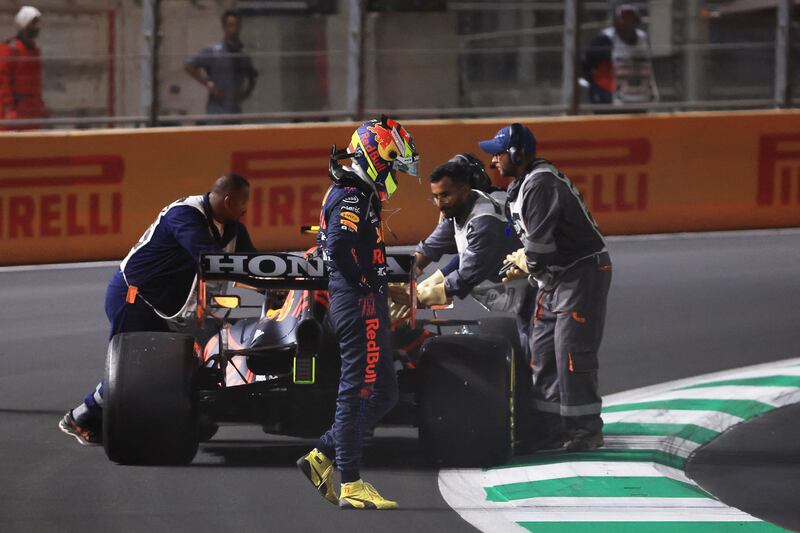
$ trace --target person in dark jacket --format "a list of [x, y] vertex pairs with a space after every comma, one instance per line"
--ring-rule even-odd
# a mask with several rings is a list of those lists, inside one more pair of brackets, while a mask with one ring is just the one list
[[[472, 154], [468, 153], [464, 153], [453, 156], [449, 161], [451, 163], [456, 163], [465, 167], [469, 178], [469, 188], [485, 193], [493, 198], [502, 205], [504, 205], [506, 196], [505, 189], [496, 187], [486, 172], [482, 161]], [[455, 255], [445, 266], [440, 269], [443, 275], [447, 276], [452, 272], [458, 269], [459, 263], [459, 256]], [[443, 222], [444, 216], [440, 214], [439, 222]], [[418, 268], [417, 274], [421, 274], [422, 269]]]
[[[122, 261], [107, 287], [105, 299], [105, 309], [110, 325], [109, 340], [119, 333], [142, 331], [170, 331], [170, 322], [190, 312], [193, 305], [200, 258], [204, 253], [251, 252], [255, 250], [246, 228], [239, 220], [245, 213], [249, 200], [249, 184], [246, 179], [236, 174], [228, 174], [217, 179], [209, 193], [181, 198], [165, 207]], [[103, 391], [101, 382], [80, 404], [66, 413], [59, 423], [60, 429], [85, 445], [101, 444], [102, 440], [102, 417]]]
[[444, 254], [458, 253], [459, 259], [458, 267], [445, 276], [440, 270], [418, 285], [418, 301], [424, 305], [443, 305], [453, 296], [465, 298], [474, 287], [485, 280], [496, 278], [504, 257], [519, 247], [519, 239], [506, 235], [507, 224], [502, 206], [485, 192], [471, 188], [467, 166], [456, 162], [447, 162], [434, 170], [430, 177], [432, 195], [444, 218], [429, 236], [418, 244], [415, 251], [417, 267], [423, 269], [433, 261], [438, 261]]
[[[332, 152], [329, 177], [334, 181], [323, 199], [317, 244], [329, 273], [329, 316], [339, 344], [341, 359], [341, 370], [334, 423], [320, 439], [316, 447], [297, 461], [298, 467], [325, 499], [341, 508], [356, 509], [395, 509], [398, 503], [382, 497], [373, 486], [361, 480], [360, 467], [363, 436], [397, 403], [398, 391], [389, 332], [390, 321], [387, 298], [387, 268], [381, 221], [381, 203], [392, 195], [397, 187], [396, 171], [402, 171], [415, 176], [418, 156], [412, 138], [401, 125], [389, 118], [364, 122], [354, 133], [348, 149], [343, 153]], [[334, 462], [341, 475], [341, 491], [337, 498], [332, 481]], [[337, 160], [351, 158], [351, 167], [340, 167]]]
[[569, 451], [590, 450], [603, 445], [601, 410], [602, 402], [598, 392], [598, 353], [603, 331], [612, 268], [605, 241], [578, 190], [566, 176], [548, 161], [537, 158], [535, 137], [527, 127], [516, 123], [499, 130], [494, 138], [480, 143], [481, 149], [493, 156], [493, 162], [503, 174], [514, 178], [508, 190], [507, 214], [524, 246], [505, 259], [514, 266], [507, 274], [507, 279], [525, 277], [537, 284], [539, 291], [535, 313], [531, 351], [535, 416], [539, 437], [535, 446], [539, 449], [563, 447]]
[[[16, 36], [0, 44], [0, 119], [37, 119], [47, 116], [42, 94], [42, 81], [40, 51], [36, 43], [41, 27], [41, 12], [33, 6], [22, 6], [14, 18], [18, 31]], [[16, 126], [11, 129], [35, 129], [37, 126], [27, 126], [23, 128]]]
[[509, 228], [505, 213], [506, 191], [493, 186], [481, 162], [469, 154], [458, 154], [449, 161], [435, 169], [429, 178], [433, 197], [442, 214], [440, 222], [429, 236], [418, 244], [415, 250], [416, 264], [420, 272], [433, 261], [437, 261], [445, 254], [457, 254], [449, 263], [417, 285], [417, 301], [424, 305], [446, 304], [453, 296], [461, 298], [471, 295], [489, 311], [516, 313], [523, 359], [529, 360], [528, 348], [531, 316], [535, 299], [535, 289], [525, 282], [512, 287], [503, 287], [498, 274], [505, 257], [520, 246], [519, 238]]

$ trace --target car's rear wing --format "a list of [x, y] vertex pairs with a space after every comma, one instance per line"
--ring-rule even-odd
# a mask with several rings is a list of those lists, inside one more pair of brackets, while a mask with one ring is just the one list
[[[200, 279], [204, 281], [224, 280], [240, 282], [260, 289], [294, 289], [327, 290], [328, 272], [321, 257], [313, 255], [286, 253], [222, 253], [220, 254], [202, 254], [200, 264]], [[415, 256], [408, 254], [386, 254], [387, 277], [389, 282], [411, 283], [414, 279]]]

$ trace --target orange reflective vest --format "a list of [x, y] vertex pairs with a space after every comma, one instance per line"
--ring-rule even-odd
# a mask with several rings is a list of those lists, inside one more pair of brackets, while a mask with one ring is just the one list
[[39, 118], [44, 117], [45, 109], [42, 94], [41, 59], [38, 47], [29, 48], [21, 39], [15, 37], [0, 44], [0, 118], [10, 119]]

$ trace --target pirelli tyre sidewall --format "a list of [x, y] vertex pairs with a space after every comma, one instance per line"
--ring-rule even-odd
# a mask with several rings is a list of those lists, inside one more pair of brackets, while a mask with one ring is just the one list
[[421, 443], [430, 461], [439, 466], [490, 466], [506, 463], [513, 453], [514, 434], [513, 413], [513, 349], [505, 339], [495, 335], [464, 334], [460, 335], [443, 335], [429, 339], [421, 350], [421, 375], [419, 425]]
[[137, 332], [116, 334], [109, 343], [104, 379], [103, 442], [108, 459], [123, 464], [189, 464], [195, 456], [198, 446], [197, 421], [194, 397], [194, 383], [197, 371], [197, 360], [194, 355], [194, 340], [191, 336], [173, 333], [153, 332]]

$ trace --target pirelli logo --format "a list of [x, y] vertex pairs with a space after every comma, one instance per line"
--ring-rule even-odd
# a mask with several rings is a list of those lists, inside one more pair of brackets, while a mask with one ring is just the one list
[[56, 237], [73, 237], [118, 234], [122, 232], [122, 194], [120, 187], [124, 178], [124, 162], [120, 155], [86, 155], [84, 156], [36, 158], [0, 158], [0, 240], [14, 240]]
[[757, 191], [756, 196], [758, 206], [797, 206], [800, 202], [800, 134], [776, 134], [762, 136], [759, 141]]
[[251, 184], [251, 203], [244, 221], [251, 230], [269, 227], [283, 227], [294, 231], [298, 226], [317, 224], [323, 196], [329, 183], [327, 176], [329, 149], [285, 149], [279, 150], [242, 151], [233, 152], [231, 158], [231, 170], [248, 178]]
[[541, 142], [537, 151], [558, 166], [578, 188], [592, 213], [645, 211], [648, 206], [649, 173], [648, 168], [651, 158], [651, 142], [645, 138], [628, 138], [622, 139], [547, 141]]

